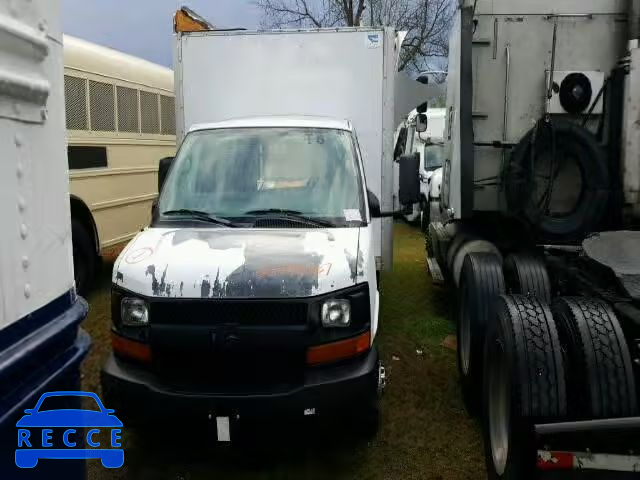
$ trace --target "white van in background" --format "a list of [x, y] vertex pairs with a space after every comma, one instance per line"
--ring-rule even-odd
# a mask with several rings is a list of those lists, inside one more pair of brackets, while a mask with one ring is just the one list
[[399, 187], [399, 165], [398, 161], [401, 156], [415, 154], [419, 156], [420, 188], [420, 202], [412, 205], [405, 217], [408, 222], [420, 224], [423, 229], [427, 227], [433, 214], [440, 209], [432, 207], [439, 202], [444, 158], [444, 137], [446, 109], [440, 108], [431, 108], [426, 111], [427, 121], [427, 130], [421, 133], [417, 131], [416, 126], [418, 111], [414, 109], [402, 124], [398, 126], [396, 133], [394, 180], [395, 187], [394, 204], [396, 209], [401, 208], [398, 195]]

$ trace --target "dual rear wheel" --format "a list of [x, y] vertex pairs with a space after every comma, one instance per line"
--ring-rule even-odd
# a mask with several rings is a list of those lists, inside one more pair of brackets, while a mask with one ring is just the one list
[[630, 354], [620, 325], [612, 309], [605, 303], [593, 298], [560, 298], [552, 303], [549, 278], [543, 261], [527, 255], [508, 256], [502, 265], [499, 257], [490, 253], [471, 253], [465, 259], [460, 278], [458, 305], [458, 364], [464, 401], [469, 412], [474, 415], [482, 412], [486, 464], [489, 477], [501, 479], [530, 478], [535, 471], [536, 449], [533, 432], [533, 424], [566, 420], [632, 416], [638, 412], [635, 383]]

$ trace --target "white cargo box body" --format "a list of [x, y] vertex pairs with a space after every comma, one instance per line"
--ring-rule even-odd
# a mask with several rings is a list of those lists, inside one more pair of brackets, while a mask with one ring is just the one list
[[41, 0], [34, 2], [0, 2], [0, 218], [2, 222], [2, 239], [0, 243], [0, 340], [5, 330], [74, 289], [69, 201], [68, 172], [65, 139], [66, 134], [64, 112], [62, 31], [59, 19], [60, 1]]
[[[315, 30], [254, 32], [203, 32], [178, 34], [175, 63], [176, 81], [177, 126], [179, 142], [183, 139], [186, 131], [194, 124], [214, 122], [235, 118], [270, 115], [311, 115], [350, 120], [356, 130], [364, 162], [368, 188], [379, 197], [383, 212], [393, 208], [393, 176], [394, 84], [397, 73], [397, 57], [400, 40], [393, 29], [342, 28]], [[381, 259], [383, 270], [392, 267], [392, 218], [373, 220], [377, 261]]]

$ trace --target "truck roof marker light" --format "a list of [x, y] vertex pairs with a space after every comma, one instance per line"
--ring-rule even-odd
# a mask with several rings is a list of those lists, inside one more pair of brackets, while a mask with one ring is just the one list
[[112, 348], [114, 353], [122, 357], [138, 361], [142, 363], [151, 363], [151, 349], [149, 345], [143, 343], [128, 339], [112, 332]]
[[369, 350], [371, 343], [371, 333], [367, 332], [352, 338], [322, 345], [313, 346], [308, 348], [306, 357], [308, 365], [319, 365], [346, 359], [354, 357]]

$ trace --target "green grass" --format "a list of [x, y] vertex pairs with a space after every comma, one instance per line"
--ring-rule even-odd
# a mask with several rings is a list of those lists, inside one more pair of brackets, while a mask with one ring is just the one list
[[[88, 478], [195, 479], [205, 478], [246, 479], [465, 479], [484, 478], [484, 467], [481, 454], [482, 444], [477, 426], [464, 412], [457, 381], [455, 353], [441, 346], [443, 339], [455, 331], [447, 318], [451, 300], [444, 291], [432, 285], [425, 268], [424, 241], [419, 231], [404, 224], [396, 224], [394, 271], [382, 276], [380, 324], [377, 340], [388, 375], [387, 389], [382, 400], [382, 424], [377, 437], [369, 442], [358, 441], [341, 425], [328, 426], [320, 432], [309, 431], [293, 440], [280, 439], [246, 449], [241, 447], [191, 446], [184, 440], [166, 437], [160, 434], [146, 435], [124, 428], [125, 466], [118, 471], [103, 469], [98, 462], [90, 461]], [[98, 290], [90, 297], [91, 311], [84, 325], [94, 339], [92, 350], [83, 367], [83, 388], [99, 393], [99, 370], [109, 353], [109, 286], [110, 278], [107, 264]]]

